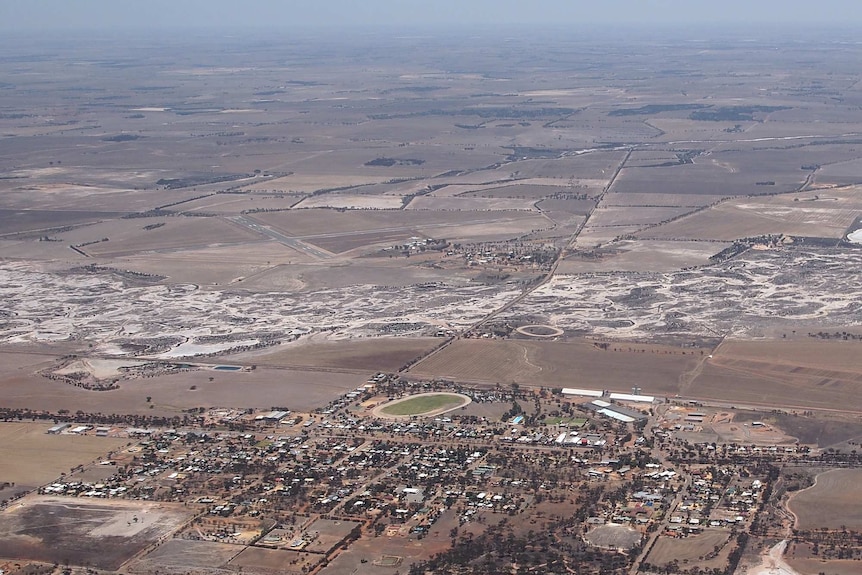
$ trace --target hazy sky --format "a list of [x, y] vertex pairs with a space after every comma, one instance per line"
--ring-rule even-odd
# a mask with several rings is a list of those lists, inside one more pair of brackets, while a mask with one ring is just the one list
[[798, 24], [836, 24], [862, 27], [862, 0], [334, 0], [0, 0], [0, 30], [57, 30], [70, 29], [258, 26], [277, 27], [400, 25], [408, 26], [465, 24], [469, 25], [540, 24], [570, 25], [604, 23], [660, 25], [751, 23]]

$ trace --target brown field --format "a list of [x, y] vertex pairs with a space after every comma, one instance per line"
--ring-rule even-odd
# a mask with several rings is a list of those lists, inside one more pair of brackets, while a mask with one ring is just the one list
[[860, 571], [860, 562], [857, 560], [831, 560], [825, 561], [818, 559], [790, 559], [786, 562], [801, 575], [858, 575]]
[[66, 226], [74, 226], [96, 222], [106, 219], [114, 219], [124, 214], [119, 212], [75, 211], [47, 210], [18, 210], [0, 209], [0, 237], [12, 236], [23, 232], [44, 230]]
[[582, 387], [599, 389], [628, 390], [636, 383], [647, 394], [674, 394], [678, 391], [680, 375], [694, 368], [701, 359], [700, 350], [686, 350], [669, 346], [642, 344], [614, 343], [608, 351], [599, 350], [590, 342], [583, 341], [565, 342], [554, 342], [519, 340], [467, 340], [457, 340], [441, 351], [420, 362], [408, 371], [411, 375], [419, 377], [439, 377], [468, 382], [512, 383], [551, 387]]
[[26, 422], [0, 423], [0, 482], [14, 482], [17, 486], [37, 487], [53, 480], [77, 465], [90, 463], [98, 457], [126, 444], [129, 440], [117, 438], [70, 435], [49, 435], [46, 430], [54, 424], [50, 421], [34, 423]]
[[[236, 289], [253, 289], [249, 286], [257, 275], [290, 263], [299, 264], [314, 260], [311, 256], [272, 240], [241, 245], [217, 246], [154, 254], [140, 254], [127, 257], [117, 267], [124, 270], [166, 276], [170, 283], [182, 283], [214, 286], [236, 284]], [[279, 291], [283, 289], [293, 289], [301, 283], [274, 283], [267, 288], [272, 291]], [[302, 272], [293, 267], [293, 276], [298, 276]]]
[[267, 350], [263, 353], [251, 353], [234, 356], [234, 358], [255, 363], [260, 366], [320, 367], [325, 368], [393, 372], [399, 370], [403, 365], [439, 345], [444, 340], [437, 338], [406, 338], [382, 337], [373, 339], [335, 341], [323, 343], [309, 343], [302, 345], [290, 345], [274, 350]]
[[819, 474], [814, 485], [793, 495], [788, 504], [788, 508], [796, 517], [796, 529], [809, 530], [818, 528], [859, 530], [862, 526], [862, 506], [857, 504], [862, 498], [862, 469], [836, 469]]
[[477, 211], [500, 210], [513, 210], [530, 211], [537, 200], [533, 199], [466, 197], [462, 196], [454, 197], [444, 197], [422, 196], [413, 199], [406, 208], [412, 210], [450, 210]]
[[677, 559], [681, 565], [691, 562], [703, 568], [717, 560], [704, 561], [700, 558], [713, 551], [715, 546], [723, 546], [730, 536], [728, 531], [706, 530], [699, 535], [682, 538], [659, 537], [656, 543], [646, 559], [646, 561], [654, 565], [665, 565]]
[[624, 226], [602, 227], [593, 227], [587, 226], [581, 232], [576, 239], [575, 244], [578, 248], [589, 249], [601, 244], [606, 244], [619, 237], [634, 234], [642, 229], [644, 226]]
[[558, 186], [517, 184], [496, 187], [490, 187], [485, 189], [466, 192], [458, 195], [459, 198], [501, 198], [537, 200], [558, 193], [574, 193], [574, 190], [570, 189], [563, 185]]
[[158, 570], [162, 571], [166, 568], [172, 570], [190, 570], [205, 568], [219, 568], [225, 564], [242, 550], [243, 546], [206, 541], [171, 539], [158, 547], [143, 558], [131, 564], [130, 569], [135, 572], [154, 572]]
[[588, 225], [596, 227], [608, 226], [641, 225], [654, 224], [688, 212], [690, 208], [650, 207], [606, 207], [603, 202], [592, 214]]
[[[862, 201], [842, 189], [758, 198], [743, 198], [726, 201], [709, 209], [651, 229], [639, 234], [642, 238], [672, 238], [728, 240], [765, 234], [779, 234], [818, 237], [840, 238], [846, 229], [858, 215]], [[814, 200], [815, 195], [821, 199]]]
[[595, 200], [591, 200], [587, 199], [583, 200], [547, 199], [543, 199], [536, 204], [544, 212], [558, 212], [581, 215], [587, 214], [592, 210], [595, 205]]
[[[261, 242], [266, 238], [219, 218], [168, 217], [170, 218], [148, 218], [128, 220], [118, 220], [92, 226], [61, 235], [62, 239], [77, 244], [93, 241], [98, 242], [80, 248], [87, 253], [96, 256], [120, 256], [149, 251], [164, 250], [183, 250], [205, 247], [214, 244], [224, 244], [241, 243], [257, 241]], [[144, 226], [163, 223], [162, 227], [146, 230]], [[108, 237], [108, 241], [98, 241]]]
[[[5, 407], [23, 407], [56, 411], [60, 409], [76, 410], [85, 409], [90, 412], [166, 415], [178, 414], [184, 409], [200, 406], [217, 406], [269, 408], [274, 405], [283, 405], [298, 411], [308, 411], [326, 404], [340, 394], [365, 382], [370, 372], [346, 373], [284, 369], [261, 367], [253, 371], [239, 372], [215, 372], [210, 369], [122, 381], [120, 389], [105, 392], [91, 391], [30, 373], [0, 379], [0, 392]], [[151, 403], [146, 402], [146, 397], [152, 397]]]
[[21, 189], [3, 190], [3, 208], [18, 210], [47, 210], [84, 213], [91, 212], [103, 215], [108, 212], [123, 213], [151, 210], [158, 206], [179, 201], [201, 195], [202, 192], [191, 190], [149, 190], [145, 193], [113, 187], [84, 186], [59, 183], [29, 185]]
[[296, 574], [307, 573], [308, 569], [319, 562], [323, 556], [312, 554], [287, 550], [269, 549], [254, 547], [247, 547], [232, 559], [228, 565], [243, 572], [264, 573], [276, 573]]
[[[347, 575], [363, 573], [370, 573], [382, 575], [394, 575], [398, 573], [406, 573], [412, 562], [426, 560], [436, 553], [449, 549], [448, 529], [458, 525], [457, 520], [453, 522], [447, 519], [448, 511], [435, 523], [433, 532], [420, 541], [400, 534], [392, 536], [386, 535], [378, 537], [364, 537], [350, 545], [349, 549], [340, 553], [330, 564], [320, 572], [324, 575]], [[389, 567], [372, 565], [376, 561], [380, 560], [384, 555], [402, 557], [402, 565]], [[364, 559], [368, 563], [361, 563]]]
[[695, 208], [708, 205], [727, 196], [721, 195], [716, 195], [681, 193], [664, 193], [660, 192], [650, 193], [628, 192], [619, 192], [615, 189], [606, 194], [603, 199], [603, 205], [624, 207], [633, 206], [658, 206]]
[[76, 498], [33, 496], [16, 502], [0, 514], [0, 557], [35, 560], [43, 562], [93, 566], [100, 569], [115, 570], [144, 548], [180, 527], [191, 515], [191, 511], [179, 504], [121, 501], [98, 501]]
[[245, 210], [266, 209], [288, 209], [304, 197], [298, 194], [280, 194], [272, 195], [257, 193], [255, 194], [217, 194], [183, 203], [170, 207], [173, 211], [210, 213], [217, 214], [238, 214]]
[[[765, 163], [774, 159], [771, 155], [752, 152], [748, 154], [750, 158], [731, 152], [714, 151], [708, 156], [695, 158], [694, 163], [670, 166], [639, 168], [624, 168], [614, 184], [614, 191], [622, 193], [630, 192], [641, 193], [674, 193], [720, 196], [760, 195], [795, 191], [803, 184], [808, 173], [799, 169], [799, 164], [806, 162], [804, 154], [796, 155], [788, 154], [779, 170], [771, 169]], [[776, 185], [758, 186], [757, 181], [774, 181]], [[757, 158], [765, 158], [763, 165], [756, 165]], [[786, 163], [795, 161], [794, 165], [790, 168]]]
[[401, 195], [368, 194], [360, 193], [351, 194], [334, 192], [312, 196], [308, 196], [293, 207], [301, 209], [316, 208], [374, 209], [380, 209], [397, 210], [402, 208], [403, 202]]
[[585, 258], [577, 254], [564, 259], [558, 267], [559, 274], [570, 274], [607, 271], [641, 271], [668, 272], [695, 265], [703, 265], [709, 263], [709, 258], [729, 245], [721, 242], [665, 241], [623, 241], [615, 244], [613, 249], [603, 253], [600, 258]]
[[779, 405], [857, 411], [862, 410], [862, 366], [858, 363], [859, 345], [854, 342], [796, 341], [750, 342], [727, 342], [718, 349], [712, 358], [706, 361], [700, 374], [693, 381], [690, 388], [684, 390], [684, 394], [691, 397], [761, 405]]
[[389, 231], [360, 233], [353, 233], [346, 235], [331, 236], [310, 238], [305, 241], [330, 252], [334, 254], [338, 254], [366, 246], [377, 245], [384, 245], [389, 246], [406, 244], [410, 242], [410, 238], [415, 237], [425, 238], [418, 230], [408, 228]]
[[795, 414], [779, 413], [772, 416], [757, 415], [757, 419], [765, 419], [770, 422], [774, 420], [777, 426], [790, 435], [796, 438], [800, 443], [814, 445], [823, 448], [831, 446], [839, 447], [844, 446], [852, 449], [853, 445], [845, 445], [849, 442], [857, 442], [862, 440], [862, 423], [857, 418], [823, 413], [815, 414], [811, 416], [800, 416]]
[[247, 217], [268, 225], [289, 236], [299, 237], [319, 236], [324, 229], [326, 234], [332, 236], [359, 232], [364, 233], [400, 230], [444, 228], [454, 226], [518, 222], [519, 227], [533, 221], [544, 221], [535, 214], [507, 211], [473, 212], [458, 212], [448, 211], [442, 212], [413, 210], [405, 211], [378, 211], [356, 210], [342, 212], [328, 209], [302, 209], [285, 212], [276, 212], [252, 214]]

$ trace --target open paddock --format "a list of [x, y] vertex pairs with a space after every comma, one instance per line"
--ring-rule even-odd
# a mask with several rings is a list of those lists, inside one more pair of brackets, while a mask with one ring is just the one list
[[[191, 190], [149, 190], [144, 193], [115, 187], [84, 186], [62, 183], [48, 183], [28, 184], [15, 188], [4, 190], [0, 179], [0, 190], [3, 190], [3, 208], [11, 210], [36, 210], [42, 212], [43, 216], [48, 212], [63, 212], [70, 215], [91, 213], [101, 218], [109, 214], [149, 211], [157, 207], [199, 196], [203, 192]], [[159, 175], [153, 174], [154, 179], [159, 179]]]
[[115, 571], [136, 554], [159, 539], [173, 532], [189, 519], [193, 512], [179, 504], [121, 501], [98, 501], [76, 498], [33, 496], [18, 501], [0, 513], [0, 557], [10, 557], [59, 564], [85, 565]]
[[[122, 381], [119, 389], [108, 391], [91, 391], [59, 381], [46, 379], [37, 375], [0, 379], [0, 391], [6, 407], [22, 407], [54, 411], [65, 409], [73, 412], [85, 405], [87, 410], [93, 412], [162, 415], [176, 415], [187, 409], [200, 406], [224, 406], [267, 409], [273, 405], [283, 405], [298, 411], [309, 411], [326, 404], [343, 393], [365, 383], [369, 371], [365, 370], [358, 373], [299, 370], [261, 366], [251, 371], [221, 371], [201, 370], [159, 375]], [[107, 451], [113, 446], [107, 438], [92, 438], [100, 440]], [[222, 362], [237, 363], [230, 359], [221, 359]]]
[[592, 214], [589, 221], [589, 227], [646, 225], [659, 223], [692, 211], [688, 208], [652, 207], [606, 207], [603, 202]]
[[315, 520], [305, 529], [305, 533], [314, 537], [313, 541], [305, 548], [308, 552], [325, 554], [329, 552], [352, 533], [356, 529], [360, 527], [361, 523], [354, 521], [319, 518]]
[[788, 565], [794, 569], [798, 575], [859, 575], [860, 563], [858, 560], [830, 560], [824, 561], [820, 559], [798, 559], [794, 558], [786, 561]]
[[[458, 526], [457, 518], [453, 519], [451, 511], [446, 511], [438, 520], [424, 539], [419, 540], [415, 537], [407, 537], [395, 529], [391, 536], [389, 532], [379, 537], [363, 537], [351, 544], [347, 550], [341, 552], [329, 563], [324, 571], [326, 575], [350, 575], [368, 572], [377, 575], [393, 575], [407, 572], [411, 564], [418, 561], [426, 560], [434, 555], [450, 548], [449, 529]], [[393, 525], [396, 529], [400, 525]], [[398, 557], [400, 561], [392, 559]]]
[[328, 235], [317, 237], [309, 237], [303, 240], [334, 254], [340, 254], [365, 247], [402, 245], [410, 243], [412, 237], [424, 237], [418, 230], [401, 228], [396, 230], [364, 233], [352, 233], [344, 235]]
[[[212, 246], [196, 249], [169, 252], [136, 254], [123, 259], [117, 268], [148, 274], [164, 276], [173, 284], [192, 284], [204, 286], [226, 286], [234, 284], [237, 289], [256, 289], [258, 276], [291, 264], [302, 264], [316, 260], [312, 256], [273, 240], [230, 246]], [[302, 283], [295, 278], [301, 274], [302, 268], [292, 267], [294, 282], [286, 278], [265, 285], [267, 291], [293, 290]]]
[[564, 183], [558, 186], [522, 184], [512, 183], [514, 184], [497, 187], [491, 187], [479, 190], [465, 192], [458, 195], [459, 198], [513, 199], [523, 199], [535, 201], [555, 194], [566, 193], [580, 193], [568, 187]]
[[534, 210], [535, 200], [519, 198], [498, 198], [466, 197], [462, 196], [452, 197], [419, 196], [412, 200], [405, 209], [413, 210], [468, 211], [480, 212], [485, 211], [514, 210], [529, 211]]
[[[477, 212], [406, 210], [389, 211], [359, 210], [339, 211], [327, 209], [311, 209], [252, 214], [248, 217], [271, 227], [288, 236], [316, 240], [322, 237], [331, 237], [356, 233], [364, 234], [390, 232], [405, 232], [413, 230], [440, 230], [451, 235], [453, 229], [479, 225], [498, 225], [504, 229], [511, 228], [513, 236], [526, 227], [547, 227], [547, 221], [537, 215], [527, 212], [497, 211]], [[440, 234], [431, 237], [447, 237]], [[321, 234], [321, 230], [326, 230], [326, 234]]]
[[227, 568], [235, 569], [244, 573], [258, 573], [262, 574], [281, 573], [288, 575], [298, 575], [306, 573], [315, 566], [323, 559], [323, 555], [276, 549], [269, 549], [257, 547], [247, 547], [229, 561]]
[[173, 250], [182, 251], [195, 248], [200, 248], [215, 244], [231, 244], [264, 241], [264, 237], [218, 218], [156, 217], [127, 220], [115, 220], [81, 228], [56, 236], [60, 239], [79, 246], [85, 252], [93, 256], [114, 257], [161, 250]]
[[462, 339], [455, 342], [412, 367], [409, 372], [413, 377], [443, 378], [467, 382], [516, 382], [521, 384], [550, 387], [580, 387], [626, 391], [635, 383], [647, 394], [672, 395], [678, 392], [680, 375], [695, 367], [701, 358], [699, 350], [677, 348], [669, 346], [620, 342], [609, 343], [609, 350], [601, 350], [588, 341], [554, 342], [547, 341]]
[[[766, 170], [754, 172], [743, 172], [723, 161], [720, 155], [715, 154], [707, 158], [696, 158], [695, 163], [661, 167], [637, 168], [624, 168], [614, 183], [613, 190], [618, 193], [633, 193], [692, 194], [714, 196], [734, 196], [771, 194], [796, 190], [803, 184], [807, 173], [798, 169], [784, 174], [775, 174]], [[775, 185], [756, 185], [760, 181], [775, 181]]]
[[90, 435], [47, 434], [47, 430], [54, 424], [50, 421], [40, 422], [10, 422], [0, 423], [0, 483], [7, 482], [14, 483], [19, 486], [34, 488], [56, 479], [62, 473], [68, 473], [70, 469], [82, 464], [87, 464], [99, 457], [126, 444], [128, 440], [108, 437], [97, 437]]
[[289, 209], [304, 197], [302, 194], [283, 194], [247, 193], [241, 194], [227, 193], [225, 194], [216, 194], [182, 203], [168, 208], [173, 211], [193, 213], [198, 212], [225, 215], [236, 215], [248, 210], [280, 210]]
[[786, 433], [795, 438], [802, 444], [816, 445], [822, 448], [826, 448], [830, 446], [852, 448], [848, 443], [850, 442], [857, 443], [862, 441], [862, 422], [855, 417], [839, 415], [828, 413], [818, 413], [808, 416], [781, 412], [772, 416], [758, 415], [758, 419], [762, 419], [774, 423]]
[[600, 227], [592, 226], [588, 224], [578, 235], [574, 243], [575, 246], [580, 249], [591, 249], [601, 245], [609, 243], [620, 237], [629, 236], [638, 232], [645, 226], [641, 225]]
[[396, 210], [401, 209], [403, 204], [402, 197], [394, 195], [352, 194], [342, 193], [326, 193], [307, 197], [295, 205], [295, 209], [318, 208], [355, 209]]
[[61, 228], [67, 226], [76, 226], [84, 224], [90, 224], [104, 220], [120, 217], [124, 214], [120, 212], [46, 210], [20, 210], [0, 209], [0, 237], [7, 237], [25, 233], [32, 235], [44, 230], [44, 235], [52, 237], [56, 234], [46, 231], [55, 228]]
[[686, 394], [697, 398], [721, 400], [740, 404], [775, 405], [855, 411], [862, 411], [862, 366], [858, 365], [859, 344], [854, 342], [775, 341], [771, 342], [727, 342], [720, 347], [712, 358], [707, 359], [700, 374], [694, 379]]
[[399, 253], [391, 259], [385, 256], [372, 259], [356, 259], [348, 265], [306, 265], [300, 266], [278, 265], [250, 276], [237, 283], [237, 287], [246, 290], [265, 292], [290, 292], [311, 291], [323, 289], [340, 289], [361, 285], [405, 287], [426, 282], [460, 282], [473, 275], [469, 271], [436, 269], [421, 265], [425, 261], [436, 261], [439, 255], [426, 253], [426, 255], [413, 255], [408, 259]]
[[541, 210], [546, 213], [565, 213], [579, 215], [588, 215], [595, 206], [595, 200], [589, 199], [578, 200], [574, 199], [553, 199], [549, 198], [540, 200], [536, 205]]
[[[287, 193], [301, 193], [305, 194], [314, 192], [318, 190], [359, 186], [382, 183], [390, 179], [383, 175], [352, 173], [345, 173], [329, 172], [322, 170], [317, 173], [304, 172], [260, 182], [246, 187], [247, 191], [258, 192], [269, 192], [273, 191]], [[290, 169], [292, 166], [281, 166]]]
[[[706, 530], [700, 534], [682, 538], [660, 536], [645, 560], [652, 565], [663, 566], [676, 560], [682, 565], [693, 563], [701, 567], [719, 567], [724, 565], [723, 557], [720, 561], [712, 560], [705, 560], [706, 555], [714, 552], [715, 548], [723, 547], [727, 542], [730, 535], [729, 531], [711, 530]], [[722, 557], [721, 553], [718, 557]]]
[[588, 257], [578, 254], [570, 255], [558, 265], [558, 272], [562, 274], [572, 274], [619, 271], [626, 272], [667, 272], [698, 265], [710, 264], [709, 258], [730, 245], [722, 242], [672, 241], [629, 241], [615, 242], [612, 250], [599, 253], [598, 257]]
[[795, 529], [810, 530], [821, 528], [830, 529], [846, 529], [856, 531], [862, 530], [862, 508], [857, 504], [862, 498], [862, 469], [834, 469], [817, 475], [814, 485], [792, 495], [788, 503], [788, 508], [796, 517]]
[[290, 344], [257, 352], [252, 352], [233, 356], [232, 361], [238, 359], [255, 363], [260, 366], [297, 367], [310, 367], [390, 372], [398, 371], [403, 365], [428, 352], [443, 341], [439, 338], [419, 338], [381, 337], [332, 341], [319, 343], [311, 342], [298, 345]]
[[650, 229], [638, 234], [641, 238], [664, 238], [730, 240], [767, 234], [779, 234], [814, 237], [840, 238], [862, 209], [862, 200], [843, 189], [757, 198], [741, 198], [729, 200], [708, 209]]
[[725, 195], [716, 195], [685, 193], [664, 193], [660, 191], [653, 193], [627, 192], [620, 192], [615, 188], [603, 196], [603, 205], [610, 207], [622, 207], [645, 206], [680, 208], [698, 208], [709, 205], [728, 196]]
[[130, 570], [138, 573], [163, 572], [172, 572], [202, 569], [213, 569], [222, 567], [245, 548], [238, 545], [206, 541], [175, 539], [171, 539], [158, 547], [141, 559], [130, 564]]

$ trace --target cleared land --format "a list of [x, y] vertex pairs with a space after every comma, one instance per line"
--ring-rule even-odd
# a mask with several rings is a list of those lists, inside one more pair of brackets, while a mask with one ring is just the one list
[[137, 553], [160, 538], [179, 528], [193, 513], [179, 504], [120, 501], [101, 502], [72, 498], [33, 496], [20, 500], [0, 513], [0, 556], [61, 564], [90, 565], [99, 569], [115, 570]]
[[680, 563], [693, 562], [700, 566], [704, 566], [704, 557], [708, 554], [713, 552], [715, 548], [723, 546], [728, 540], [730, 535], [728, 531], [712, 530], [707, 530], [700, 534], [683, 538], [659, 537], [646, 560], [651, 564], [661, 566], [669, 564], [675, 560]]
[[138, 572], [149, 572], [157, 569], [161, 571], [168, 569], [175, 571], [202, 568], [218, 568], [224, 565], [242, 550], [243, 546], [205, 541], [172, 539], [159, 546], [153, 551], [147, 554], [145, 558], [134, 562], [132, 570]]
[[859, 342], [787, 341], [769, 342], [728, 342], [722, 345], [713, 356], [704, 363], [702, 371], [684, 392], [693, 397], [717, 399], [744, 404], [748, 402], [761, 405], [780, 405], [825, 408], [840, 410], [862, 410], [862, 369], [858, 362]]
[[768, 234], [778, 234], [839, 239], [858, 215], [862, 204], [857, 190], [830, 190], [815, 192], [807, 192], [762, 198], [743, 198], [726, 201], [708, 209], [647, 230], [637, 235], [642, 238], [705, 239], [725, 241]]
[[233, 358], [259, 365], [299, 367], [314, 367], [355, 370], [384, 371], [392, 372], [398, 370], [407, 363], [431, 350], [443, 341], [439, 338], [406, 338], [382, 337], [380, 338], [334, 341], [319, 343], [308, 342], [301, 345], [286, 345], [276, 349], [237, 355]]
[[13, 482], [19, 486], [37, 487], [56, 478], [62, 473], [68, 473], [70, 468], [89, 463], [98, 457], [126, 444], [129, 440], [116, 438], [72, 435], [50, 435], [45, 432], [52, 424], [48, 422], [34, 423], [0, 423], [0, 483]]
[[680, 375], [696, 367], [702, 356], [700, 350], [675, 348], [668, 346], [623, 343], [611, 344], [608, 350], [602, 350], [588, 341], [556, 342], [524, 340], [476, 340], [467, 339], [456, 341], [438, 353], [432, 355], [409, 370], [410, 374], [417, 377], [442, 377], [460, 381], [508, 383], [512, 382], [550, 387], [583, 387], [595, 389], [630, 390], [633, 384], [642, 387], [644, 393], [674, 394], [679, 390], [678, 382]]
[[814, 485], [793, 495], [787, 505], [797, 518], [795, 528], [809, 530], [820, 528], [860, 530], [862, 526], [862, 508], [857, 504], [862, 498], [862, 469], [836, 469], [819, 474]]
[[253, 371], [216, 371], [204, 369], [121, 381], [119, 389], [108, 391], [91, 391], [57, 380], [50, 380], [33, 373], [24, 374], [0, 380], [0, 394], [6, 407], [24, 407], [54, 411], [65, 409], [74, 413], [84, 405], [93, 412], [164, 415], [175, 415], [186, 409], [202, 406], [267, 408], [274, 405], [289, 405], [298, 411], [308, 411], [327, 404], [332, 398], [365, 382], [370, 372], [366, 371], [341, 373], [298, 369], [260, 367]]

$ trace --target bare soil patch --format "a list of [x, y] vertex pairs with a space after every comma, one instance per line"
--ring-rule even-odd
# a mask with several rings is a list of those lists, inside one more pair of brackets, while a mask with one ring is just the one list
[[54, 563], [87, 565], [102, 569], [115, 570], [135, 554], [160, 538], [179, 528], [192, 514], [181, 505], [158, 503], [121, 501], [96, 501], [73, 498], [35, 496], [20, 500], [2, 512], [0, 524], [0, 556]]

